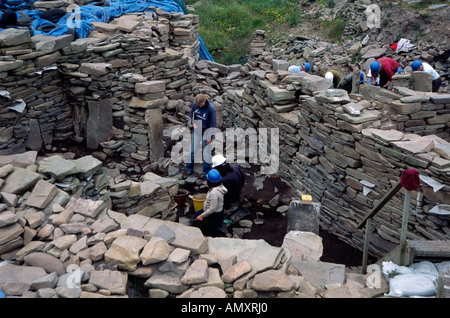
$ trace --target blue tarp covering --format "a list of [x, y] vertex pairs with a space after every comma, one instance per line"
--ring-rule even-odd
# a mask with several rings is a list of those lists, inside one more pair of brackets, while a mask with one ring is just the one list
[[[28, 1], [15, 6], [9, 5], [7, 0], [5, 6], [15, 10], [19, 20], [23, 17], [20, 10], [27, 14], [32, 19], [31, 28], [34, 35], [40, 34], [54, 36], [69, 34], [70, 29], [74, 29], [78, 38], [86, 38], [92, 29], [91, 22], [102, 22], [107, 23], [111, 20], [127, 13], [149, 11], [149, 6], [161, 9], [168, 12], [179, 12], [188, 13], [182, 0], [109, 0], [105, 0], [102, 4], [98, 2], [94, 2], [80, 7], [75, 7], [74, 11], [63, 16], [57, 23], [53, 23], [40, 17], [42, 12], [38, 10], [26, 10], [34, 0]], [[199, 34], [198, 38], [200, 45], [199, 55], [200, 59], [209, 60], [214, 61], [204, 44]], [[46, 30], [46, 26], [51, 27]], [[51, 28], [52, 25], [56, 25]]]

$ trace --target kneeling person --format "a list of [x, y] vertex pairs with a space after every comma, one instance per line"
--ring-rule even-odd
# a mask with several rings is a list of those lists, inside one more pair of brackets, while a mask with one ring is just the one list
[[222, 183], [222, 178], [219, 172], [215, 169], [211, 169], [206, 176], [207, 182], [209, 188], [202, 210], [198, 211], [192, 218], [202, 222], [200, 227], [204, 235], [214, 237], [217, 235], [218, 230], [222, 225], [224, 218], [224, 196], [227, 192], [227, 190]]
[[239, 207], [242, 199], [242, 190], [245, 183], [245, 175], [242, 171], [238, 165], [234, 164], [227, 163], [225, 156], [218, 154], [220, 155], [215, 155], [212, 159], [212, 167], [217, 170], [221, 174], [222, 178], [222, 183], [228, 191], [224, 197], [224, 210], [233, 210]]

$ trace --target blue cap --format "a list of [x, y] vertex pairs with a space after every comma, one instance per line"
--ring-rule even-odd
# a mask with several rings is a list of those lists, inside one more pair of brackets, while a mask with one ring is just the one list
[[380, 69], [380, 63], [377, 61], [375, 61], [370, 64], [370, 69], [372, 74], [378, 74], [378, 73]]
[[214, 169], [211, 169], [206, 176], [207, 180], [213, 183], [217, 183], [221, 181], [222, 179], [222, 177], [218, 170]]
[[311, 65], [309, 63], [305, 62], [304, 64], [303, 62], [303, 66], [305, 67], [306, 72], [310, 72], [311, 68]]
[[364, 83], [364, 74], [361, 70], [360, 73], [360, 83]]
[[411, 67], [413, 72], [417, 71], [420, 67], [421, 65], [422, 67], [422, 62], [418, 60], [414, 61], [411, 65]]

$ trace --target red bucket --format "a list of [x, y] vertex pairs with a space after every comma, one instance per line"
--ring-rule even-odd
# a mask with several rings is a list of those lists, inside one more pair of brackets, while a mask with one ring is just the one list
[[187, 197], [189, 193], [188, 191], [183, 189], [179, 189], [177, 193], [178, 194], [174, 196], [174, 200], [177, 205], [177, 209], [181, 209], [184, 207], [186, 200]]

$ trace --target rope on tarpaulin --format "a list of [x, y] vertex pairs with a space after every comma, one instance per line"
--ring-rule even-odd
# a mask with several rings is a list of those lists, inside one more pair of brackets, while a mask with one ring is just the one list
[[[31, 9], [31, 5], [34, 0], [30, 0], [26, 2], [10, 1], [3, 1], [6, 5], [7, 10], [15, 10], [19, 20], [25, 17], [22, 15], [27, 15], [32, 21], [30, 27], [34, 35], [40, 34], [48, 36], [57, 36], [75, 33], [77, 38], [86, 38], [93, 29], [91, 25], [92, 22], [102, 22], [107, 23], [111, 20], [127, 13], [150, 11], [149, 7], [153, 7], [161, 9], [168, 12], [180, 12], [189, 14], [183, 0], [106, 0], [103, 2], [95, 2], [82, 6], [74, 6], [73, 11], [62, 16], [58, 22], [54, 23], [41, 18], [42, 11], [36, 10], [27, 10], [27, 7]], [[209, 60], [214, 61], [200, 36], [198, 34], [198, 39], [200, 43], [199, 55], [200, 59]]]

